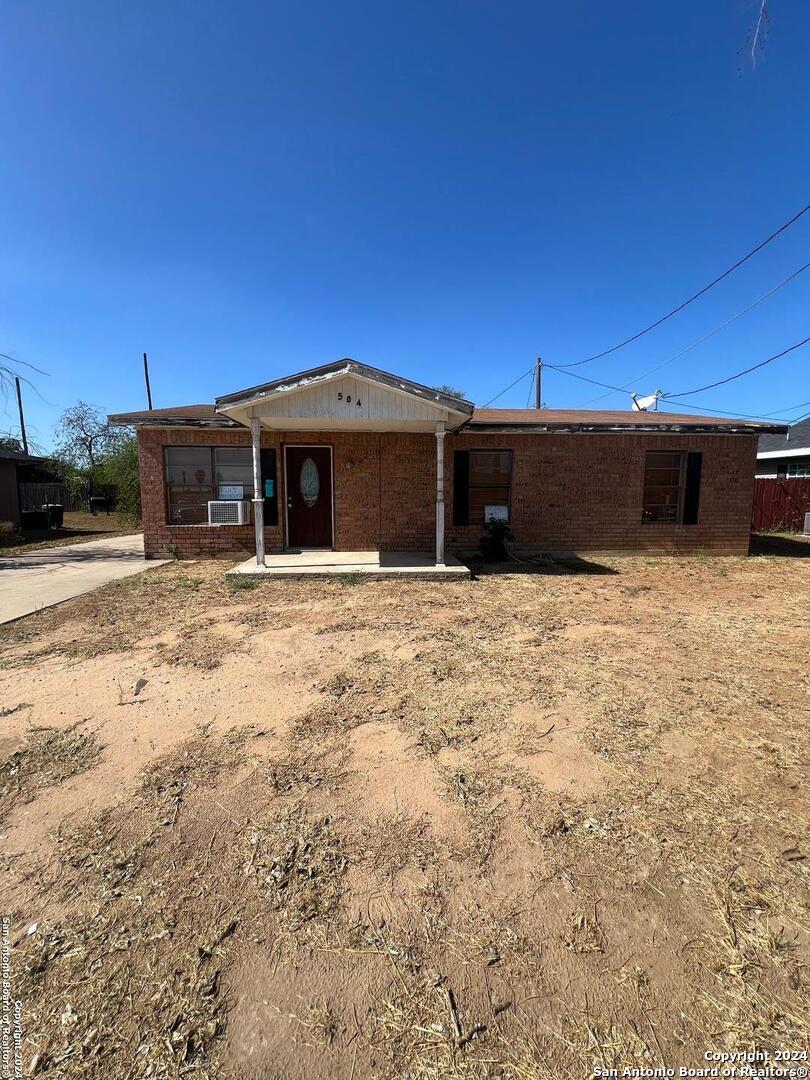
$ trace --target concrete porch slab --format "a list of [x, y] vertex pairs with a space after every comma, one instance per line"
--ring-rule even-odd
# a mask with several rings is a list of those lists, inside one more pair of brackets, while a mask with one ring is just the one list
[[257, 566], [254, 556], [225, 573], [232, 575], [326, 578], [337, 574], [365, 574], [377, 576], [435, 579], [462, 579], [471, 577], [470, 569], [453, 556], [446, 556], [446, 566], [436, 567], [433, 556], [427, 553], [362, 551], [355, 552], [316, 550], [266, 555], [265, 567]]

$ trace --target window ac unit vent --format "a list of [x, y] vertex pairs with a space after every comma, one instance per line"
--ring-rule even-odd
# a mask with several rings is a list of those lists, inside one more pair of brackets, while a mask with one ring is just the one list
[[250, 520], [250, 502], [246, 500], [235, 501], [217, 500], [208, 502], [208, 522], [212, 525], [239, 525], [248, 524]]

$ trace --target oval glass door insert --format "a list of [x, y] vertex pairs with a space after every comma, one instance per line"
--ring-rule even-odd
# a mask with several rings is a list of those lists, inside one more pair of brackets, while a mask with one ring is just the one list
[[299, 484], [302, 500], [308, 508], [312, 508], [317, 502], [320, 492], [320, 482], [318, 469], [316, 463], [311, 457], [307, 457], [302, 464], [300, 475]]

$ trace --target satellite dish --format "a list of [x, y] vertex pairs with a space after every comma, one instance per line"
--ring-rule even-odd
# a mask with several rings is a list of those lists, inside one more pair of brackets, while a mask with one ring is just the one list
[[657, 390], [654, 394], [642, 397], [639, 397], [636, 393], [631, 394], [632, 406], [633, 410], [638, 411], [648, 411], [651, 407], [657, 412], [658, 401], [663, 391]]

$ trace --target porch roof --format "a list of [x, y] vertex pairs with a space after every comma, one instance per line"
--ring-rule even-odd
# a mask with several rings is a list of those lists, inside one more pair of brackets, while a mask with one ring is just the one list
[[435, 431], [438, 425], [457, 426], [472, 416], [474, 403], [347, 358], [217, 398], [215, 411], [246, 424], [257, 417], [263, 426], [282, 430], [297, 429], [307, 430], [326, 429], [416, 431]]

